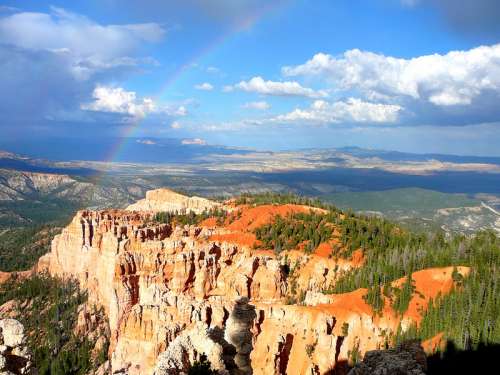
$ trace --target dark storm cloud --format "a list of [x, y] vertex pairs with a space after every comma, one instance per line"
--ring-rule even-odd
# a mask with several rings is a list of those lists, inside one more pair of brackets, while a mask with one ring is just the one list
[[[51, 8], [50, 13], [16, 12], [0, 17], [0, 126], [4, 128], [10, 127], [16, 130], [35, 126], [49, 127], [50, 122], [56, 128], [62, 124], [103, 121], [99, 114], [81, 110], [81, 104], [91, 101], [95, 87], [99, 84], [104, 84], [121, 79], [144, 66], [152, 63], [151, 58], [135, 56], [135, 52], [143, 43], [152, 43], [161, 40], [164, 34], [163, 28], [157, 24], [101, 25], [83, 16], [58, 8]], [[118, 114], [112, 114], [112, 123], [119, 124]]]
[[65, 108], [69, 110], [75, 107], [78, 102], [91, 88], [91, 81], [78, 82], [70, 70], [71, 66], [66, 56], [54, 52], [41, 50], [30, 50], [10, 45], [0, 45], [0, 115], [2, 119], [0, 126], [9, 126], [16, 123], [40, 121], [55, 111]]
[[446, 16], [454, 27], [460, 30], [467, 32], [492, 33], [496, 35], [500, 35], [500, 1], [496, 0], [437, 0], [437, 5]]
[[401, 0], [402, 4], [408, 6], [415, 6], [424, 4], [433, 7], [439, 11], [449, 25], [457, 31], [464, 34], [493, 38], [497, 40], [500, 38], [500, 1], [496, 0]]

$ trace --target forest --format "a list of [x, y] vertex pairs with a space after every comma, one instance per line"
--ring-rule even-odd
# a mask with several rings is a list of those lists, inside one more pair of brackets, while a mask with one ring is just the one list
[[34, 362], [39, 375], [81, 375], [86, 374], [94, 370], [107, 359], [107, 343], [94, 359], [91, 353], [95, 344], [86, 337], [75, 336], [74, 329], [78, 315], [77, 308], [87, 300], [86, 294], [80, 291], [75, 281], [62, 280], [45, 275], [36, 275], [26, 279], [13, 277], [0, 286], [0, 306], [8, 301], [15, 300], [17, 304], [17, 318], [23, 324], [28, 335], [28, 345], [34, 355]]
[[53, 236], [59, 232], [60, 228], [56, 226], [44, 225], [40, 225], [34, 226], [30, 226], [7, 229], [0, 231], [0, 271], [17, 271], [26, 270], [30, 268], [37, 262], [38, 258], [50, 250], [50, 246]]
[[[414, 283], [410, 276], [413, 272], [432, 267], [459, 266], [471, 267], [471, 274], [465, 278], [455, 269], [453, 273], [454, 287], [450, 294], [436, 298], [424, 314], [421, 325], [403, 333], [395, 332], [396, 341], [411, 338], [428, 339], [441, 332], [461, 350], [473, 349], [483, 344], [500, 344], [500, 247], [500, 238], [492, 231], [481, 231], [471, 236], [446, 234], [440, 231], [426, 233], [413, 231], [379, 217], [358, 215], [342, 211], [330, 206], [320, 205], [329, 211], [325, 214], [313, 212], [282, 217], [276, 217], [273, 223], [257, 228], [254, 232], [264, 247], [273, 249], [277, 254], [305, 242], [304, 252], [311, 253], [320, 243], [330, 239], [335, 229], [342, 246], [333, 250], [331, 256], [349, 258], [356, 249], [362, 249], [365, 259], [364, 266], [340, 275], [339, 281], [323, 293], [344, 293], [360, 288], [368, 288], [366, 299], [376, 313], [381, 313], [386, 296], [395, 312], [404, 314], [414, 291]], [[256, 198], [246, 197], [244, 202], [256, 204], [308, 202], [303, 198], [268, 194]], [[400, 289], [391, 286], [391, 282], [402, 277], [406, 279]]]

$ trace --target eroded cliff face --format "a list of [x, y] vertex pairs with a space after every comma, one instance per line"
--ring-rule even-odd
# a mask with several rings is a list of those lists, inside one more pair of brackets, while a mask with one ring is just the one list
[[168, 189], [161, 189], [151, 190], [146, 192], [146, 198], [128, 206], [126, 210], [133, 211], [153, 211], [157, 212], [161, 211], [170, 212], [187, 212], [191, 211], [198, 213], [218, 207], [221, 205], [217, 203], [204, 198], [194, 196], [192, 197], [188, 197]]
[[[110, 364], [113, 371], [121, 370], [129, 374], [169, 374], [186, 367], [204, 353], [221, 373], [288, 374], [325, 373], [356, 350], [361, 353], [384, 346], [387, 331], [396, 329], [402, 318], [408, 323], [419, 318], [418, 312], [438, 292], [445, 293], [452, 287], [451, 268], [424, 271], [414, 274], [417, 292], [408, 311], [403, 317], [396, 316], [387, 303], [382, 317], [376, 315], [363, 299], [366, 289], [346, 294], [326, 296], [320, 292], [335, 282], [337, 273], [362, 264], [362, 255], [356, 253], [352, 259], [335, 259], [327, 257], [323, 247], [308, 256], [299, 250], [286, 252], [278, 259], [272, 251], [254, 250], [255, 237], [250, 230], [257, 224], [272, 219], [273, 215], [310, 210], [303, 206], [228, 207], [231, 211], [239, 210], [233, 221], [220, 227], [211, 218], [197, 226], [173, 227], [168, 224], [152, 223], [152, 211], [111, 210], [103, 211], [80, 211], [69, 225], [53, 240], [51, 252], [39, 260], [38, 271], [46, 270], [53, 275], [76, 278], [89, 295], [89, 303], [104, 307], [111, 329]], [[288, 304], [291, 288], [299, 289], [306, 298], [299, 304]], [[299, 266], [292, 276], [283, 260], [284, 256]], [[168, 202], [163, 207], [173, 207]], [[459, 269], [465, 275], [467, 269]]]

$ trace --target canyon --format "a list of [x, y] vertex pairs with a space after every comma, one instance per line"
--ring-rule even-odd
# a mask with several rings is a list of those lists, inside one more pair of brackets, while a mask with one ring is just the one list
[[[186, 197], [166, 189], [148, 192], [145, 199], [125, 209], [81, 210], [53, 241], [50, 252], [41, 257], [34, 270], [62, 278], [75, 279], [88, 294], [88, 307], [102, 307], [109, 322], [110, 342], [108, 361], [99, 371], [126, 374], [173, 374], [186, 373], [191, 365], [205, 355], [215, 370], [222, 374], [324, 374], [346, 364], [355, 355], [361, 356], [368, 351], [385, 347], [390, 337], [400, 327], [405, 329], [420, 319], [431, 298], [448, 293], [454, 286], [453, 271], [465, 276], [470, 272], [467, 267], [446, 267], [421, 270], [412, 274], [416, 289], [404, 314], [396, 314], [386, 297], [381, 313], [374, 312], [365, 299], [367, 289], [340, 294], [324, 294], [341, 275], [363, 265], [364, 257], [361, 248], [347, 258], [334, 256], [341, 244], [335, 236], [308, 254], [300, 247], [278, 253], [259, 247], [254, 230], [279, 216], [312, 211], [322, 215], [323, 209], [296, 204], [238, 205], [234, 199], [221, 203], [200, 198]], [[159, 222], [155, 214], [166, 211], [209, 212], [214, 208], [223, 209], [228, 213], [224, 218], [209, 217], [194, 225]], [[79, 317], [79, 325], [92, 318], [90, 313]], [[392, 281], [395, 287], [400, 286], [404, 279]]]

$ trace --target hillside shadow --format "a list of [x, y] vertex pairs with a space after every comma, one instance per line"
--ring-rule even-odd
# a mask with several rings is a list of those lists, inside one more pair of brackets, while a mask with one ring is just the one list
[[[427, 357], [427, 375], [433, 375], [452, 374], [456, 375], [465, 374], [469, 375], [490, 364], [494, 365], [495, 360], [500, 358], [500, 344], [496, 344], [490, 345], [480, 344], [477, 349], [459, 350], [452, 341], [448, 341], [444, 351]], [[325, 374], [330, 375], [346, 375], [352, 368], [345, 360], [341, 360], [330, 370]]]
[[469, 374], [473, 373], [483, 366], [487, 365], [488, 363], [493, 364], [500, 356], [500, 345], [497, 344], [489, 345], [480, 344], [476, 350], [459, 350], [452, 341], [448, 341], [444, 352], [432, 355], [427, 358], [428, 369], [427, 374], [431, 375], [442, 374]]
[[326, 372], [325, 375], [345, 375], [349, 372], [352, 367], [350, 366], [349, 365], [347, 360], [340, 360], [338, 361], [337, 361], [334, 367]]

